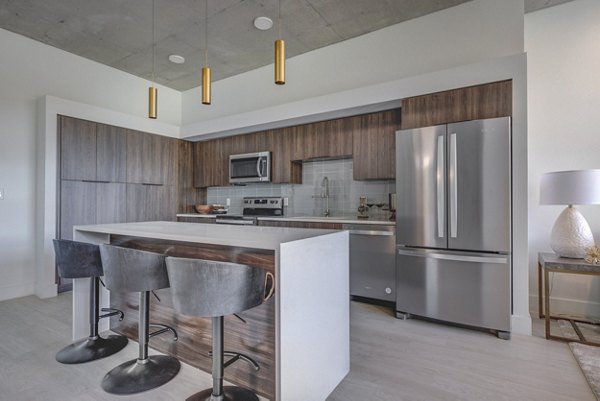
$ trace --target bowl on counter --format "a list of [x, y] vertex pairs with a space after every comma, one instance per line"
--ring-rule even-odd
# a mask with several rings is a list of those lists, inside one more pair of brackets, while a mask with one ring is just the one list
[[222, 205], [216, 204], [199, 204], [194, 206], [194, 208], [198, 214], [223, 214], [227, 213], [227, 209]]

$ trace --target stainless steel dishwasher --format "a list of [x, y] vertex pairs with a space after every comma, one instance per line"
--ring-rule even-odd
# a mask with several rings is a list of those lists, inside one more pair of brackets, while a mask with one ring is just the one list
[[344, 224], [342, 229], [350, 231], [350, 296], [355, 296], [394, 302], [396, 298], [395, 281], [396, 281], [395, 264], [395, 225]]

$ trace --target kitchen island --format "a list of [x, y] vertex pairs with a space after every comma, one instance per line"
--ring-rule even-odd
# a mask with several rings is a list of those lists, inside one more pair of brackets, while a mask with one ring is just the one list
[[[246, 323], [231, 316], [225, 319], [225, 349], [245, 353], [256, 359], [262, 368], [256, 372], [242, 362], [237, 362], [225, 371], [225, 380], [253, 389], [260, 395], [272, 400], [324, 400], [349, 371], [349, 287], [348, 232], [273, 227], [218, 225], [166, 222], [135, 223], [80, 226], [74, 228], [74, 240], [92, 243], [106, 243], [159, 252], [168, 251], [168, 255], [237, 262], [255, 265], [274, 272], [276, 284], [275, 296], [263, 305], [241, 314]], [[149, 345], [153, 348], [171, 354], [190, 364], [210, 373], [211, 359], [206, 355], [210, 348], [210, 320], [179, 315], [172, 309], [169, 289], [156, 291], [161, 301], [152, 300], [151, 308], [151, 321], [172, 325], [179, 331], [179, 341], [173, 342], [166, 336], [154, 337]], [[125, 310], [126, 316], [122, 323], [114, 318], [109, 325], [111, 329], [135, 339], [137, 334], [137, 294], [109, 294], [104, 290], [100, 301], [103, 307], [115, 307]], [[88, 279], [78, 279], [74, 281], [73, 302], [73, 339], [84, 337], [88, 329]]]

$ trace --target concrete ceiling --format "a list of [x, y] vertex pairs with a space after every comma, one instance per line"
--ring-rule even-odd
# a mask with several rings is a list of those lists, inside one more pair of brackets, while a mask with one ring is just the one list
[[[147, 79], [151, 78], [152, 64], [152, 0], [0, 0], [0, 27], [44, 43]], [[282, 35], [286, 42], [286, 54], [288, 58], [392, 25], [466, 2], [471, 0], [282, 0]], [[278, 0], [208, 0], [208, 55], [214, 82], [241, 73], [273, 63], [273, 42], [276, 36]], [[199, 70], [203, 64], [204, 36], [204, 0], [156, 0], [156, 53], [155, 70], [156, 82], [177, 90], [186, 90], [201, 85]], [[570, 0], [526, 0], [526, 11], [533, 11]], [[253, 20], [259, 16], [269, 16], [276, 24], [270, 31], [259, 31], [253, 27]], [[170, 54], [185, 56], [186, 63], [178, 65], [167, 61]]]

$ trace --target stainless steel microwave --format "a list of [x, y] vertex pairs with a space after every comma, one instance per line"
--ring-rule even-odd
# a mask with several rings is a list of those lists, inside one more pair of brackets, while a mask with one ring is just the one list
[[239, 183], [266, 182], [271, 182], [271, 153], [267, 151], [264, 152], [251, 153], [230, 155], [229, 160], [229, 182], [234, 184]]

